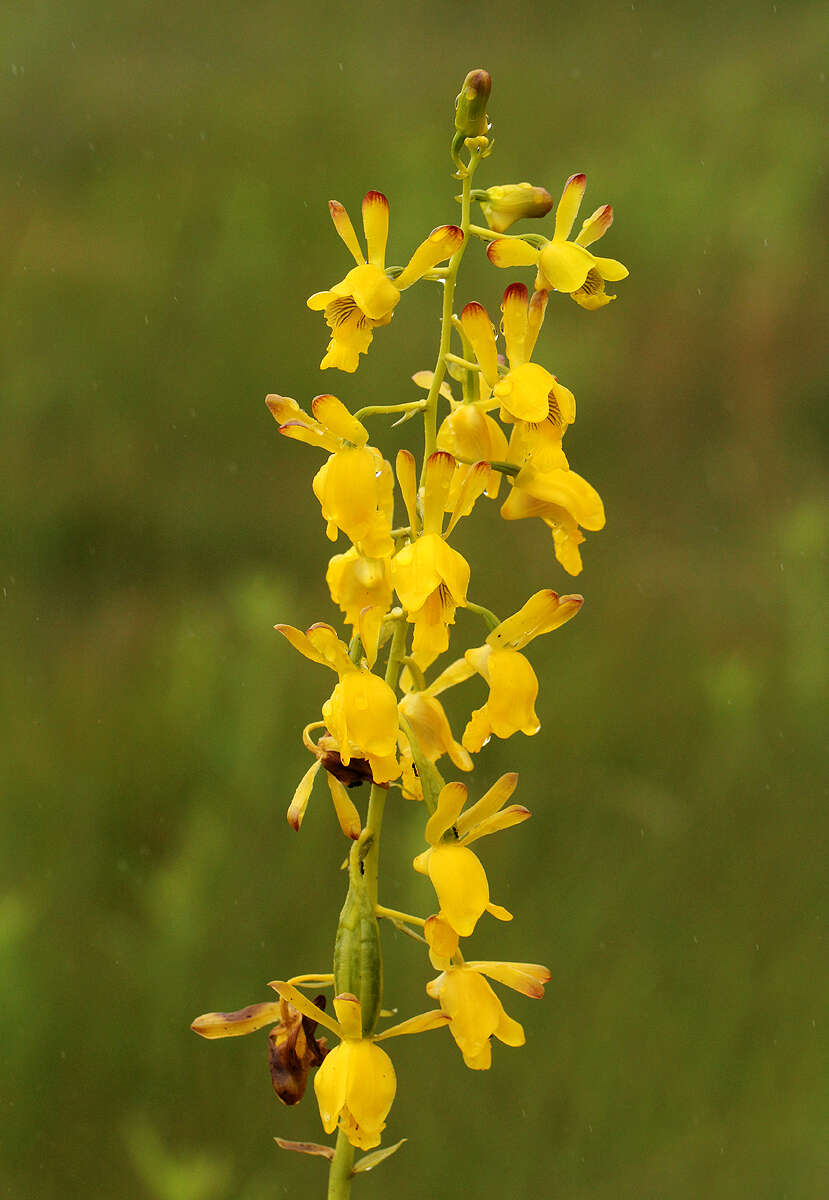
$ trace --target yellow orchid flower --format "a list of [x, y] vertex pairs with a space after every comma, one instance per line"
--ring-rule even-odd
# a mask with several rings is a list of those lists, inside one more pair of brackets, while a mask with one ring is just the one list
[[[437, 449], [447, 452], [457, 459], [472, 463], [497, 461], [504, 462], [508, 455], [508, 444], [503, 429], [477, 404], [459, 404], [452, 402], [452, 410], [439, 427], [436, 441]], [[457, 506], [460, 489], [473, 468], [460, 461], [456, 465], [447, 497], [445, 511], [454, 511]], [[497, 498], [501, 485], [502, 473], [491, 468], [487, 474], [485, 492], [488, 497]], [[468, 512], [460, 514], [466, 516]]]
[[487, 246], [487, 255], [495, 266], [506, 268], [527, 265], [537, 265], [536, 291], [554, 290], [570, 294], [576, 302], [588, 310], [602, 307], [616, 297], [605, 295], [604, 281], [620, 281], [630, 274], [624, 265], [613, 259], [596, 257], [586, 248], [602, 236], [612, 224], [613, 212], [611, 205], [600, 206], [584, 223], [574, 242], [568, 239], [586, 188], [586, 175], [576, 174], [567, 179], [557, 208], [553, 238], [539, 249], [518, 238], [500, 238]]
[[478, 839], [526, 820], [530, 815], [529, 810], [519, 804], [503, 808], [517, 785], [517, 774], [511, 773], [501, 777], [478, 802], [463, 814], [468, 792], [463, 784], [455, 782], [446, 785], [440, 792], [436, 810], [426, 823], [425, 836], [430, 848], [413, 859], [416, 872], [429, 876], [440, 903], [442, 918], [461, 936], [470, 936], [484, 911], [503, 920], [512, 919], [508, 911], [490, 902], [488, 881], [483, 866], [469, 845]]
[[391, 466], [375, 447], [363, 446], [340, 450], [333, 454], [317, 473], [312, 483], [313, 491], [320, 503], [323, 517], [327, 523], [327, 535], [333, 542], [341, 529], [363, 555], [370, 558], [382, 558], [391, 555], [394, 545], [390, 535], [393, 517], [393, 478]]
[[377, 1146], [396, 1092], [396, 1076], [390, 1057], [375, 1043], [392, 1037], [427, 1031], [448, 1023], [448, 1014], [441, 1010], [426, 1012], [367, 1038], [362, 1036], [362, 1015], [359, 1000], [351, 993], [342, 993], [333, 999], [338, 1020], [334, 1020], [289, 983], [275, 980], [270, 985], [299, 1012], [329, 1029], [341, 1039], [339, 1045], [329, 1051], [313, 1080], [322, 1123], [326, 1133], [331, 1134], [339, 1125], [352, 1145], [365, 1150]]
[[359, 631], [363, 611], [368, 608], [379, 610], [380, 616], [385, 616], [391, 606], [393, 595], [389, 558], [371, 558], [361, 554], [355, 546], [344, 554], [333, 556], [329, 562], [326, 579], [333, 602], [339, 606], [355, 633]]
[[427, 689], [419, 691], [410, 691], [399, 701], [398, 709], [409, 725], [422, 753], [430, 762], [435, 762], [446, 752], [455, 766], [462, 771], [472, 771], [473, 763], [468, 752], [455, 740], [443, 706]]
[[353, 226], [344, 207], [337, 201], [329, 201], [330, 213], [335, 229], [358, 265], [329, 290], [316, 293], [307, 300], [308, 307], [316, 311], [322, 310], [332, 334], [326, 353], [320, 364], [321, 370], [334, 367], [349, 373], [356, 371], [360, 354], [366, 353], [373, 338], [374, 328], [390, 323], [401, 293], [439, 263], [449, 258], [462, 243], [464, 233], [455, 225], [437, 227], [415, 251], [407, 265], [395, 280], [389, 279], [385, 269], [385, 255], [389, 221], [388, 199], [379, 191], [368, 191], [362, 202], [362, 217], [367, 249], [367, 258], [363, 253]]
[[565, 466], [540, 471], [531, 460], [512, 481], [512, 488], [500, 510], [502, 518], [509, 521], [539, 516], [552, 531], [556, 558], [570, 575], [578, 575], [582, 569], [582, 559], [578, 547], [585, 539], [578, 526], [593, 531], [601, 530], [605, 524], [605, 512], [600, 496], [588, 482]]
[[330, 698], [322, 705], [322, 717], [335, 742], [343, 765], [348, 767], [352, 759], [366, 759], [370, 765], [373, 781], [386, 784], [401, 773], [396, 751], [399, 725], [396, 694], [384, 680], [354, 663], [349, 657], [347, 648], [330, 626], [320, 623], [310, 627], [306, 633], [287, 625], [279, 624], [274, 627], [302, 654], [311, 661], [327, 666], [338, 674], [339, 680]]
[[523, 1045], [526, 1040], [522, 1026], [507, 1015], [500, 1000], [484, 977], [489, 977], [533, 998], [544, 996], [544, 985], [551, 977], [547, 968], [539, 964], [498, 962], [468, 962], [448, 967], [425, 987], [427, 992], [451, 1018], [450, 1031], [468, 1067], [477, 1070], [489, 1069], [491, 1062], [491, 1037], [496, 1037], [504, 1044], [514, 1047]]
[[504, 740], [519, 730], [530, 737], [539, 731], [540, 723], [534, 707], [539, 687], [536, 675], [528, 660], [521, 652], [534, 638], [558, 628], [577, 614], [584, 600], [580, 595], [559, 596], [555, 591], [544, 589], [534, 594], [519, 611], [503, 621], [489, 634], [484, 645], [466, 651], [464, 658], [453, 663], [433, 681], [429, 692], [435, 696], [479, 673], [489, 685], [488, 702], [473, 712], [462, 738], [462, 745], [471, 753], [477, 753], [493, 733]]
[[389, 557], [395, 547], [390, 535], [393, 518], [393, 479], [391, 467], [377, 448], [368, 445], [368, 432], [335, 395], [324, 394], [313, 398], [311, 417], [290, 397], [268, 395], [266, 403], [284, 436], [327, 450], [331, 455], [313, 479], [313, 490], [320, 503], [329, 539], [335, 541], [341, 529], [356, 546], [359, 553], [369, 558]]
[[[457, 505], [445, 532], [442, 531], [444, 511], [456, 464], [451, 455], [439, 450], [427, 459], [424, 478], [422, 533], [398, 551], [391, 561], [392, 582], [410, 621], [414, 625], [413, 658], [420, 668], [428, 667], [449, 645], [448, 626], [454, 623], [456, 607], [465, 605], [471, 569], [462, 555], [444, 541], [464, 509], [483, 491], [489, 471], [489, 463], [479, 463], [470, 477], [469, 485], [459, 491]], [[398, 477], [413, 529], [417, 519], [417, 510], [413, 456], [407, 451], [400, 451], [397, 458]]]
[[503, 378], [499, 377], [497, 351], [493, 326], [484, 307], [476, 301], [467, 304], [460, 315], [464, 331], [472, 346], [484, 377], [492, 392], [493, 399], [501, 404], [501, 420], [514, 421], [543, 422], [551, 413], [551, 396], [560, 409], [566, 426], [576, 417], [571, 393], [557, 385], [557, 379], [543, 367], [530, 361], [544, 317], [547, 300], [546, 292], [535, 292], [530, 300], [524, 284], [512, 284], [505, 291], [502, 304], [503, 324], [509, 370]]
[[[450, 513], [458, 513], [458, 517], [469, 515], [480, 493], [477, 484], [470, 488], [474, 478], [482, 468], [478, 464], [504, 460], [509, 449], [503, 429], [487, 414], [487, 409], [492, 407], [489, 388], [481, 373], [477, 373], [474, 383], [477, 399], [457, 401], [448, 382], [444, 380], [439, 390], [439, 395], [449, 401], [451, 411], [437, 431], [436, 448], [452, 455], [457, 461], [443, 511]], [[503, 474], [494, 469], [487, 469], [483, 491], [491, 498], [497, 498]], [[433, 371], [423, 370], [412, 375], [413, 382], [428, 391], [431, 386], [434, 375]], [[465, 496], [464, 504], [459, 509], [459, 501], [462, 488]]]

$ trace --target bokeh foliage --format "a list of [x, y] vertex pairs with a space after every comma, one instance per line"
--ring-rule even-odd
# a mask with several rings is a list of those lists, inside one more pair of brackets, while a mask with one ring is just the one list
[[[541, 684], [542, 735], [485, 749], [484, 778], [517, 767], [534, 822], [486, 849], [495, 898], [516, 911], [515, 924], [478, 930], [477, 954], [546, 961], [554, 975], [543, 1004], [511, 998], [530, 1048], [498, 1051], [489, 1075], [467, 1074], [448, 1036], [393, 1047], [401, 1085], [387, 1134], [411, 1142], [359, 1186], [364, 1196], [505, 1196], [813, 1199], [827, 1183], [827, 671], [826, 322], [825, 10], [821, 4], [443, 4], [125, 3], [40, 0], [2, 10], [2, 441], [3, 774], [0, 977], [6, 1031], [0, 1076], [0, 1192], [11, 1200], [106, 1196], [160, 1200], [250, 1200], [321, 1193], [320, 1163], [280, 1153], [270, 1139], [320, 1136], [313, 1104], [288, 1113], [271, 1097], [263, 1037], [207, 1046], [186, 1030], [196, 1013], [264, 999], [266, 979], [325, 967], [342, 889], [342, 847], [327, 803], [314, 804], [298, 838], [282, 816], [305, 761], [295, 731], [315, 714], [331, 680], [303, 667], [270, 626], [334, 617], [321, 577], [329, 547], [308, 484], [318, 456], [280, 439], [261, 397], [333, 390], [352, 406], [412, 398], [408, 375], [433, 361], [437, 300], [427, 284], [410, 293], [353, 378], [317, 374], [325, 331], [303, 300], [348, 267], [324, 207], [332, 195], [355, 209], [365, 189], [380, 187], [392, 200], [392, 262], [454, 213], [447, 149], [453, 94], [472, 65], [492, 71], [496, 155], [480, 174], [491, 183], [529, 178], [555, 192], [571, 171], [588, 172], [587, 209], [612, 200], [618, 217], [604, 247], [632, 267], [616, 305], [591, 316], [564, 302], [551, 307], [539, 355], [576, 394], [580, 409], [567, 452], [606, 499], [608, 528], [587, 542], [579, 621], [532, 648]], [[505, 527], [481, 505], [464, 536], [481, 600], [504, 615], [540, 586], [569, 590], [541, 524]], [[421, 848], [417, 813], [388, 813], [385, 903], [425, 907], [429, 886], [400, 865]], [[386, 936], [390, 1002], [417, 1012], [429, 973], [413, 942]], [[473, 246], [458, 297], [496, 304], [506, 280]]]

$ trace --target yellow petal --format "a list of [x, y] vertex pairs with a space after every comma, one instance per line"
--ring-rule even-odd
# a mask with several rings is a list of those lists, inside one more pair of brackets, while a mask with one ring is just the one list
[[526, 350], [526, 340], [528, 328], [527, 310], [528, 306], [528, 290], [522, 283], [513, 283], [505, 290], [501, 307], [503, 316], [502, 323], [508, 360], [512, 369], [527, 361], [529, 355]]
[[440, 262], [450, 258], [463, 242], [463, 232], [459, 227], [452, 225], [445, 225], [434, 229], [415, 251], [406, 267], [396, 280], [397, 287], [402, 291], [410, 286]]
[[549, 412], [549, 394], [556, 380], [546, 369], [535, 363], [526, 362], [512, 369], [507, 376], [497, 384], [493, 390], [494, 395], [513, 418], [531, 422], [545, 421]]
[[326, 1133], [331, 1134], [337, 1126], [340, 1114], [346, 1103], [348, 1076], [348, 1063], [350, 1051], [348, 1044], [343, 1043], [330, 1050], [314, 1077], [314, 1086], [323, 1127]]
[[496, 919], [505, 922], [510, 922], [513, 918], [513, 914], [505, 908], [499, 905], [489, 902], [486, 907], [486, 911]]
[[[362, 611], [369, 607], [379, 607], [384, 614], [390, 606], [393, 598], [389, 558], [370, 558], [359, 553], [354, 546], [344, 554], [333, 556], [329, 562], [326, 574], [326, 580], [333, 600], [343, 612], [348, 623], [355, 627], [360, 621]], [[364, 642], [364, 646], [368, 652], [368, 643]]]
[[482, 1051], [489, 1043], [490, 1038], [500, 1026], [504, 1010], [499, 999], [486, 981], [481, 975], [465, 968], [448, 970], [440, 994], [441, 1007], [451, 1016], [450, 1032], [467, 1060], [478, 1061]]
[[462, 735], [462, 746], [472, 754], [478, 753], [491, 737], [492, 730], [489, 722], [487, 704], [480, 708], [472, 711], [469, 721]]
[[355, 995], [349, 992], [343, 992], [334, 997], [333, 1005], [341, 1027], [343, 1037], [358, 1039], [362, 1037], [362, 1018], [360, 1001]]
[[480, 973], [532, 998], [541, 998], [544, 994], [544, 986], [551, 978], [551, 972], [541, 964], [500, 962], [468, 961], [465, 965], [469, 969]]
[[438, 797], [436, 810], [427, 822], [425, 830], [425, 839], [433, 846], [438, 845], [444, 834], [453, 826], [467, 799], [467, 788], [461, 782], [452, 782], [443, 787]]
[[457, 844], [443, 843], [432, 848], [428, 863], [429, 876], [435, 889], [443, 916], [461, 937], [470, 936], [489, 901], [489, 888], [484, 868], [474, 853]]
[[470, 569], [469, 565], [460, 553], [441, 540], [440, 544], [436, 549], [436, 558], [437, 568], [443, 582], [448, 589], [455, 604], [459, 606], [464, 606], [466, 602], [466, 596], [470, 578]]
[[558, 525], [553, 531], [555, 557], [571, 576], [577, 576], [582, 571], [582, 561], [578, 545], [584, 541], [584, 537], [577, 528], [571, 528], [565, 525]]
[[489, 817], [503, 807], [514, 791], [517, 785], [518, 777], [517, 773], [512, 772], [502, 775], [478, 801], [462, 814], [455, 824], [459, 837], [463, 837], [479, 822]]
[[286, 815], [287, 821], [295, 831], [299, 830], [305, 813], [316, 776], [321, 764], [319, 760], [316, 760], [302, 778], [294, 794]]
[[344, 1122], [344, 1129], [351, 1143], [365, 1150], [380, 1144], [380, 1136], [396, 1093], [396, 1075], [391, 1061], [386, 1052], [369, 1040], [348, 1042], [349, 1058], [345, 1107], [352, 1120]]
[[531, 358], [544, 319], [548, 298], [548, 292], [543, 290], [534, 292], [529, 302], [527, 315], [528, 320], [525, 344], [525, 352], [527, 359]]
[[440, 673], [427, 690], [429, 695], [436, 696], [449, 689], [471, 678], [475, 672], [475, 668], [462, 658], [451, 664]]
[[337, 201], [329, 201], [329, 209], [332, 221], [338, 234], [358, 264], [364, 264], [365, 260], [354, 229], [350, 219], [343, 205]]
[[[427, 391], [430, 391], [434, 376], [434, 372], [430, 370], [423, 370], [415, 373], [412, 377], [413, 383]], [[454, 398], [451, 386], [445, 379], [439, 389], [439, 394], [448, 401], [453, 402]]]
[[423, 520], [423, 529], [425, 534], [440, 534], [449, 489], [455, 469], [454, 458], [444, 451], [435, 451], [426, 461], [424, 473]]
[[552, 289], [565, 293], [574, 292], [583, 285], [589, 271], [595, 264], [594, 256], [587, 250], [571, 242], [552, 241], [541, 252], [539, 260], [539, 274], [546, 283], [547, 290]]
[[613, 210], [611, 205], [607, 204], [598, 208], [592, 215], [583, 222], [581, 230], [574, 242], [583, 246], [589, 246], [602, 237], [613, 222]]
[[435, 591], [420, 610], [409, 614], [409, 619], [414, 625], [414, 633], [412, 645], [412, 657], [423, 672], [443, 653], [448, 649], [449, 641], [448, 625], [454, 622], [455, 604], [445, 604], [439, 591]]
[[512, 1047], [524, 1046], [526, 1040], [523, 1027], [502, 1010], [501, 1019], [493, 1034], [503, 1043]]
[[466, 336], [471, 344], [477, 361], [481, 368], [488, 384], [492, 386], [498, 378], [497, 350], [493, 325], [485, 308], [479, 302], [469, 302], [461, 312], [461, 320]]
[[335, 451], [340, 447], [337, 439], [328, 433], [318, 431], [312, 427], [304, 423], [296, 421], [288, 421], [280, 426], [279, 432], [284, 436], [316, 447], [325, 449], [330, 452]]
[[375, 1042], [398, 1036], [413, 1034], [440, 1028], [447, 1024], [449, 1019], [447, 1014], [441, 1010], [432, 1010], [408, 1019], [389, 1028], [374, 1037]]
[[526, 807], [519, 805], [512, 805], [500, 812], [492, 815], [478, 822], [464, 840], [464, 845], [468, 846], [481, 838], [506, 829], [523, 822], [532, 815]]
[[447, 451], [454, 456], [477, 462], [505, 461], [507, 452], [507, 440], [502, 430], [493, 419], [473, 405], [462, 405], [457, 408], [443, 421], [437, 436], [438, 449]]
[[312, 403], [312, 410], [315, 418], [336, 436], [359, 446], [364, 445], [368, 440], [368, 433], [364, 426], [357, 420], [353, 416], [337, 397], [329, 394], [325, 394], [315, 397]]
[[313, 647], [325, 660], [326, 664], [341, 674], [355, 669], [354, 665], [349, 658], [348, 650], [344, 642], [339, 639], [334, 629], [326, 623], [318, 622], [308, 628], [307, 633], [308, 640]]
[[491, 1066], [491, 1042], [487, 1041], [477, 1053], [471, 1054], [467, 1052], [463, 1054], [464, 1063], [469, 1069], [478, 1070], [488, 1070]]
[[572, 618], [581, 608], [583, 597], [576, 595], [559, 596], [554, 590], [545, 589], [535, 593], [517, 613], [503, 621], [487, 636], [486, 643], [494, 647], [522, 649], [536, 637], [556, 629]]
[[615, 294], [611, 295], [602, 290], [591, 293], [588, 292], [585, 287], [571, 294], [571, 299], [581, 307], [587, 311], [595, 311], [601, 309], [616, 299]]
[[320, 503], [324, 519], [345, 532], [350, 539], [367, 557], [382, 558], [392, 553], [390, 502], [393, 503], [393, 483], [390, 467], [372, 447], [365, 446], [341, 450], [332, 455], [314, 477], [312, 487]]
[[402, 448], [397, 454], [396, 463], [396, 473], [401, 492], [409, 519], [410, 527], [413, 535], [417, 533], [418, 528], [417, 505], [417, 484], [415, 459], [411, 452]]
[[359, 613], [358, 626], [361, 641], [369, 670], [374, 668], [378, 652], [380, 634], [388, 607], [388, 603], [380, 605], [372, 605], [364, 607]]
[[401, 773], [402, 767], [395, 754], [380, 756], [367, 752], [366, 756], [370, 764], [373, 781], [379, 784], [387, 783], [397, 778]]
[[312, 294], [306, 301], [307, 307], [313, 311], [322, 311], [338, 298], [337, 293], [329, 290], [327, 291], [322, 291]]
[[296, 650], [311, 661], [334, 669], [333, 665], [310, 640], [307, 635], [294, 627], [283, 624], [278, 624], [273, 627], [282, 634]]
[[519, 266], [535, 265], [539, 259], [540, 251], [517, 237], [505, 237], [489, 243], [486, 252], [493, 265], [500, 268], [508, 268]]
[[558, 241], [566, 239], [570, 232], [582, 200], [586, 186], [586, 176], [582, 173], [570, 176], [566, 182], [556, 212], [554, 240]]
[[554, 411], [551, 411], [549, 420], [560, 427], [569, 425], [575, 421], [576, 409], [575, 398], [572, 392], [562, 384], [554, 376], [553, 393], [553, 399], [558, 410], [556, 420]]
[[354, 749], [359, 749], [366, 755], [376, 755], [381, 759], [394, 754], [397, 742], [398, 726], [397, 702], [393, 690], [382, 679], [366, 671], [355, 670], [343, 675], [330, 698], [323, 707], [323, 716], [332, 735], [338, 743], [344, 764], [348, 765]]
[[362, 202], [362, 216], [369, 262], [382, 269], [384, 266], [389, 224], [389, 204], [386, 196], [377, 191], [368, 191]]
[[326, 771], [326, 776], [336, 815], [343, 834], [354, 841], [360, 836], [361, 828], [361, 820], [358, 810], [350, 798], [344, 785], [335, 777]]
[[400, 299], [400, 291], [397, 285], [388, 279], [384, 271], [372, 264], [367, 264], [352, 269], [338, 287], [342, 289], [343, 294], [352, 296], [361, 312], [372, 321], [383, 322], [390, 316]]
[[192, 1022], [191, 1029], [206, 1039], [240, 1036], [279, 1022], [281, 1017], [281, 1006], [279, 1001], [250, 1005], [240, 1010], [228, 1013], [218, 1012], [204, 1014]]
[[605, 280], [613, 282], [621, 280], [625, 278], [629, 275], [628, 269], [619, 261], [609, 258], [594, 257], [593, 265], [602, 277]]
[[[436, 969], [444, 970], [450, 966], [452, 957], [458, 951], [458, 933], [442, 917], [436, 915], [428, 918], [423, 931], [429, 946], [429, 953], [432, 964]], [[427, 986], [427, 992], [433, 998], [438, 999], [440, 994], [440, 982], [444, 976], [440, 976], [438, 980], [433, 981], [434, 987]]]
[[416, 739], [423, 753], [433, 763], [444, 753], [448, 753], [453, 763], [461, 770], [468, 771], [472, 769], [472, 761], [468, 754], [454, 738], [446, 714], [440, 701], [424, 692], [410, 692], [399, 703], [399, 709], [411, 726], [413, 735]]
[[538, 732], [540, 725], [534, 706], [538, 691], [538, 680], [528, 660], [519, 651], [507, 650], [493, 650], [489, 660], [490, 691], [487, 703], [487, 718], [494, 734], [501, 738], [507, 738], [519, 730], [530, 736]]
[[516, 488], [526, 491], [534, 498], [559, 506], [572, 515], [577, 524], [589, 530], [600, 530], [605, 525], [605, 514], [601, 499], [595, 489], [577, 473], [567, 470], [555, 470], [548, 473], [535, 472], [531, 467], [524, 467], [514, 481]]
[[461, 517], [470, 514], [476, 501], [487, 487], [490, 477], [490, 467], [488, 462], [478, 462], [464, 471], [461, 483], [451, 508], [450, 518], [443, 536], [448, 537]]
[[437, 533], [426, 533], [413, 543], [404, 546], [391, 561], [392, 580], [401, 602], [410, 615], [422, 609], [428, 598], [445, 582], [456, 604], [464, 604], [470, 575], [469, 566], [460, 554], [447, 545]]

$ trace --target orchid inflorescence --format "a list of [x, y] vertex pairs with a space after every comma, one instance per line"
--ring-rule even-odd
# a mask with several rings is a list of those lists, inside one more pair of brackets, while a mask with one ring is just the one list
[[[621, 262], [594, 256], [590, 248], [612, 225], [612, 208], [602, 205], [570, 236], [585, 189], [584, 174], [569, 177], [556, 210], [552, 237], [506, 232], [521, 218], [546, 216], [554, 204], [546, 189], [526, 183], [472, 189], [472, 176], [493, 147], [486, 109], [492, 83], [484, 70], [470, 72], [457, 99], [452, 157], [462, 187], [460, 224], [440, 225], [419, 244], [402, 270], [385, 267], [390, 205], [382, 192], [368, 191], [361, 207], [366, 252], [342, 204], [330, 202], [331, 221], [356, 263], [341, 281], [309, 298], [308, 307], [322, 312], [331, 336], [320, 368], [354, 373], [378, 329], [390, 323], [404, 291], [421, 280], [440, 282], [443, 298], [441, 336], [435, 368], [412, 376], [426, 395], [404, 403], [367, 405], [353, 412], [334, 394], [317, 395], [308, 412], [291, 398], [271, 394], [266, 401], [282, 435], [323, 451], [325, 458], [312, 483], [330, 541], [344, 534], [350, 546], [329, 561], [325, 581], [351, 635], [344, 640], [330, 624], [275, 627], [299, 654], [338, 676], [332, 692], [301, 736], [313, 759], [287, 809], [289, 825], [299, 831], [318, 775], [325, 776], [340, 831], [349, 840], [348, 889], [336, 932], [333, 971], [272, 982], [279, 998], [231, 1013], [207, 1013], [192, 1024], [206, 1038], [232, 1036], [267, 1027], [273, 1088], [286, 1105], [301, 1101], [311, 1070], [323, 1129], [338, 1133], [336, 1147], [278, 1140], [280, 1145], [330, 1160], [328, 1197], [348, 1196], [352, 1178], [394, 1152], [401, 1143], [377, 1151], [396, 1090], [395, 1070], [380, 1041], [447, 1026], [469, 1068], [490, 1068], [493, 1037], [512, 1047], [524, 1044], [523, 1027], [506, 1013], [489, 980], [538, 999], [551, 973], [536, 963], [466, 960], [460, 946], [486, 914], [507, 922], [512, 914], [491, 900], [488, 879], [473, 843], [528, 819], [529, 809], [510, 802], [519, 777], [506, 773], [470, 804], [465, 784], [443, 779], [448, 766], [468, 774], [489, 738], [538, 733], [538, 681], [525, 651], [532, 639], [561, 627], [579, 612], [583, 597], [541, 589], [504, 621], [469, 598], [470, 566], [449, 537], [483, 496], [495, 500], [508, 482], [500, 513], [508, 521], [537, 515], [552, 530], [554, 556], [570, 576], [581, 572], [582, 530], [599, 531], [606, 522], [602, 502], [593, 486], [571, 469], [562, 444], [577, 407], [572, 392], [534, 358], [551, 292], [569, 295], [583, 310], [594, 311], [614, 300], [604, 285], [628, 275]], [[425, 848], [411, 865], [432, 884], [438, 911], [422, 917], [384, 907], [377, 896], [380, 838], [386, 800], [393, 789], [415, 807], [401, 810], [423, 820]], [[437, 975], [425, 988], [438, 1007], [378, 1031], [384, 1013], [379, 919], [386, 919], [421, 942]], [[459, 267], [471, 238], [484, 239], [489, 260], [498, 268], [535, 267], [534, 291], [515, 281], [503, 293], [500, 324], [505, 355], [486, 307], [473, 299], [456, 315], [453, 307]], [[367, 419], [392, 414], [405, 421], [422, 412], [426, 442], [420, 467], [409, 448], [399, 449], [394, 468], [370, 442]], [[485, 698], [456, 739], [440, 696], [478, 675], [486, 686]], [[433, 665], [449, 648], [458, 608], [483, 621], [482, 640], [426, 681]], [[334, 1017], [321, 994], [311, 1001], [304, 990], [332, 986]], [[315, 1035], [319, 1025], [340, 1039], [333, 1049]], [[471, 224], [472, 202], [479, 202], [486, 226]], [[354, 1163], [354, 1148], [375, 1151]], [[370, 790], [363, 810], [358, 802], [365, 783]], [[440, 399], [449, 410], [438, 424]], [[395, 525], [395, 476], [400, 497]]]

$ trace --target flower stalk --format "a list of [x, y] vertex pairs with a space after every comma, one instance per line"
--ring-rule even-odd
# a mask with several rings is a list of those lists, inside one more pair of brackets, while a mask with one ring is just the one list
[[[535, 358], [549, 300], [558, 292], [592, 312], [611, 302], [604, 283], [623, 279], [627, 268], [588, 249], [612, 224], [612, 208], [602, 205], [570, 236], [586, 183], [583, 174], [567, 179], [549, 236], [505, 233], [516, 221], [544, 217], [554, 204], [547, 190], [524, 182], [472, 189], [473, 177], [493, 150], [488, 113], [491, 77], [481, 68], [469, 72], [457, 98], [450, 153], [461, 188], [460, 224], [439, 225], [418, 244], [403, 268], [385, 266], [391, 208], [384, 194], [370, 190], [361, 202], [362, 238], [342, 203], [328, 202], [333, 227], [355, 264], [339, 282], [307, 299], [309, 309], [321, 313], [331, 335], [320, 368], [353, 375], [375, 338], [404, 305], [403, 293], [422, 280], [439, 280], [442, 290], [440, 337], [434, 367], [411, 375], [426, 397], [387, 404], [382, 396], [351, 407], [330, 392], [315, 396], [309, 409], [276, 393], [265, 401], [283, 436], [324, 454], [311, 484], [328, 540], [342, 544], [326, 565], [325, 579], [342, 628], [320, 621], [303, 630], [281, 623], [274, 626], [291, 649], [328, 675], [329, 692], [300, 735], [311, 760], [287, 808], [287, 824], [299, 833], [314, 791], [327, 790], [333, 809], [332, 833], [347, 842], [348, 883], [334, 938], [333, 970], [312, 970], [269, 984], [279, 997], [237, 1011], [205, 1013], [191, 1027], [204, 1038], [228, 1037], [268, 1028], [268, 1060], [276, 1095], [285, 1107], [300, 1103], [311, 1076], [322, 1128], [337, 1139], [334, 1147], [278, 1137], [278, 1146], [329, 1161], [328, 1199], [348, 1200], [354, 1178], [394, 1155], [406, 1139], [380, 1146], [397, 1088], [394, 1066], [381, 1041], [447, 1027], [469, 1070], [490, 1069], [494, 1040], [509, 1048], [524, 1045], [524, 1029], [505, 1010], [491, 983], [540, 999], [551, 972], [539, 963], [469, 960], [460, 946], [479, 927], [513, 915], [493, 900], [478, 842], [527, 821], [529, 808], [511, 801], [519, 780], [515, 771], [478, 784], [491, 738], [534, 737], [542, 726], [536, 707], [540, 689], [527, 649], [535, 638], [558, 630], [578, 614], [583, 598], [541, 586], [518, 611], [500, 620], [497, 593], [488, 607], [470, 599], [471, 564], [451, 543], [456, 527], [478, 507], [497, 500], [506, 521], [536, 517], [552, 532], [553, 557], [570, 576], [581, 573], [582, 530], [597, 531], [605, 524], [603, 503], [592, 485], [571, 469], [562, 442], [577, 413], [574, 394]], [[436, 977], [424, 982], [424, 991], [438, 1006], [387, 1026], [380, 919], [412, 938]], [[426, 847], [405, 867], [422, 878], [424, 916], [380, 904], [381, 839], [388, 816], [416, 823]], [[487, 240], [486, 256], [495, 268], [534, 267], [534, 290], [515, 280], [505, 289], [496, 323], [480, 300], [470, 299], [455, 312], [460, 269], [471, 237]], [[367, 421], [392, 416], [400, 427], [421, 412], [424, 424], [422, 460], [403, 444], [392, 465], [372, 443]], [[466, 727], [454, 729], [442, 697], [460, 686], [468, 697]], [[489, 228], [471, 223], [472, 203], [479, 204]], [[307, 991], [333, 986], [331, 1004]], [[478, 620], [455, 623], [464, 608]]]

